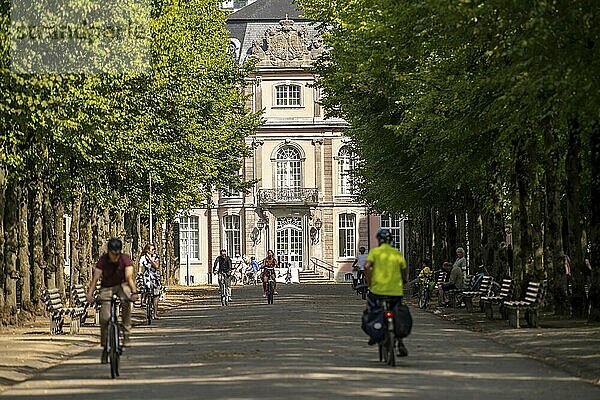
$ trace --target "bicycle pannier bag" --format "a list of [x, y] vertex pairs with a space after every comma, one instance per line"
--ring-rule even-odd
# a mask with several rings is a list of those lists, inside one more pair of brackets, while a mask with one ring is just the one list
[[365, 333], [370, 336], [373, 342], [380, 343], [384, 338], [384, 320], [383, 309], [380, 307], [372, 307], [371, 310], [367, 309], [364, 310], [362, 318], [362, 328]]
[[400, 338], [404, 338], [410, 335], [412, 327], [412, 317], [409, 310], [408, 306], [404, 304], [397, 304], [394, 309], [394, 325], [395, 335]]

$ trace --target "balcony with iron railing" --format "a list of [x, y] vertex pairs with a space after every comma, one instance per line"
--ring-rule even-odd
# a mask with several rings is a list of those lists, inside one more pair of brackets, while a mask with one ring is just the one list
[[283, 204], [316, 205], [318, 202], [318, 189], [314, 188], [281, 188], [277, 189], [259, 189], [258, 194], [258, 204], [270, 204], [272, 205]]

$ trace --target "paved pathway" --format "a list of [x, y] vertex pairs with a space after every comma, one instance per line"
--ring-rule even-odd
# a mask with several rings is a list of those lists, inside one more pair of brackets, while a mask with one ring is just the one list
[[108, 365], [99, 365], [100, 347], [90, 349], [28, 381], [19, 384], [0, 394], [2, 399], [64, 399], [76, 396], [88, 399], [124, 398], [131, 399], [277, 399], [281, 398], [326, 399], [348, 398], [465, 399], [481, 398], [498, 399], [560, 399], [575, 397], [579, 400], [600, 398], [600, 388], [523, 355], [505, 349], [496, 343], [427, 313], [413, 311], [415, 322], [412, 336], [406, 341], [410, 356], [399, 361], [395, 369], [377, 362], [377, 349], [366, 345], [367, 338], [360, 329], [358, 320], [364, 304], [344, 285], [283, 285], [274, 305], [268, 306], [258, 297], [256, 288], [235, 288], [233, 306], [221, 307], [216, 299], [198, 300], [174, 311], [151, 327], [143, 326], [135, 328], [132, 343], [122, 357], [121, 378], [110, 380]]

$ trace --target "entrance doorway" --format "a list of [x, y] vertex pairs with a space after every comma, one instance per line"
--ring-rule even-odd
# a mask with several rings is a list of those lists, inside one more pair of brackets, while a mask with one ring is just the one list
[[299, 268], [303, 268], [303, 240], [302, 217], [282, 217], [277, 219], [276, 228], [276, 256], [281, 267], [294, 266]]

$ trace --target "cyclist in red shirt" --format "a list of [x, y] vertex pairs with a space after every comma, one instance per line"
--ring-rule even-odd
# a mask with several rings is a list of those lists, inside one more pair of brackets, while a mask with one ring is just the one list
[[[107, 247], [108, 251], [100, 257], [94, 269], [92, 278], [87, 293], [87, 300], [90, 304], [94, 302], [94, 292], [96, 285], [101, 276], [101, 288], [98, 297], [102, 300], [100, 314], [101, 340], [101, 345], [104, 345], [107, 339], [107, 328], [110, 317], [110, 301], [113, 294], [117, 294], [121, 299], [122, 316], [125, 338], [127, 341], [131, 328], [131, 303], [125, 300], [137, 301], [136, 285], [133, 276], [133, 264], [129, 255], [122, 252], [122, 243], [120, 239], [116, 238], [111, 238], [108, 242]], [[107, 355], [103, 350], [101, 362], [108, 363]]]

